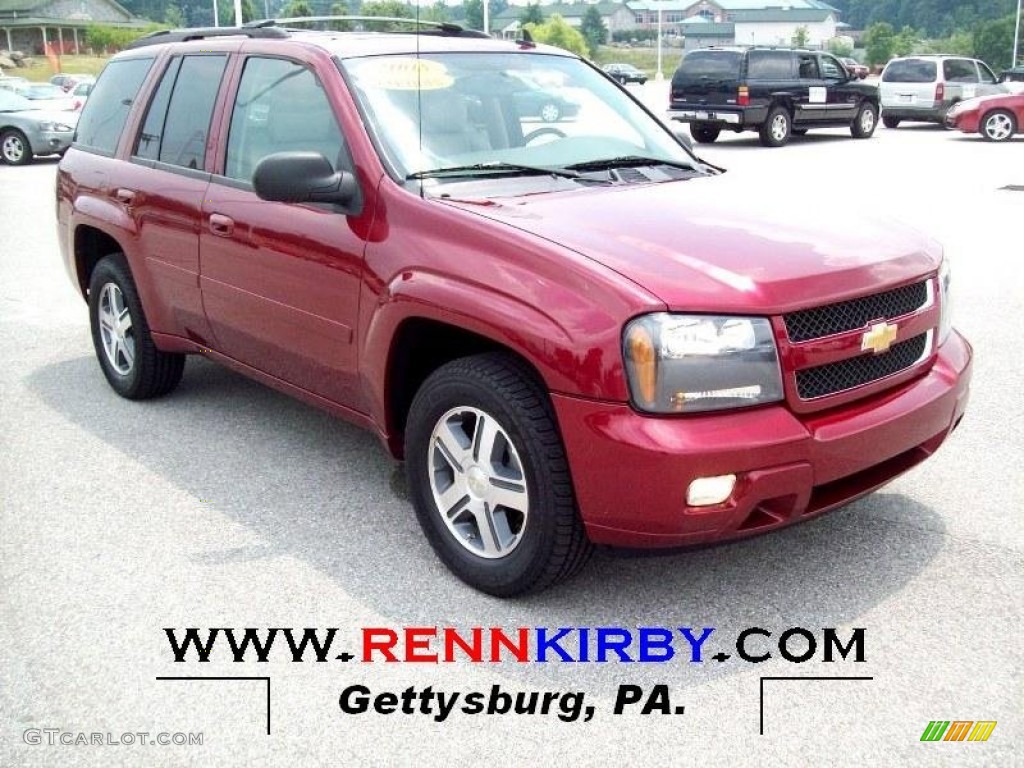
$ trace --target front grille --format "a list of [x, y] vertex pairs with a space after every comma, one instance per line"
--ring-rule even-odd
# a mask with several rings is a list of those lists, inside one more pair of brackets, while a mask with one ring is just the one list
[[797, 371], [796, 382], [799, 397], [805, 401], [855, 388], [902, 371], [921, 359], [925, 352], [928, 336], [926, 332], [905, 341], [894, 344], [888, 352], [877, 355], [867, 354], [833, 363]]
[[873, 295], [791, 313], [783, 316], [790, 342], [801, 342], [865, 327], [869, 322], [884, 319], [890, 319], [911, 313], [923, 306], [927, 300], [927, 281], [917, 283]]

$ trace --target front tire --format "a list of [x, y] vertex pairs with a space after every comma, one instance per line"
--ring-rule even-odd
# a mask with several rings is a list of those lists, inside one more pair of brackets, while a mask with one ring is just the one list
[[980, 123], [979, 131], [986, 140], [994, 142], [1000, 142], [1008, 140], [1017, 132], [1016, 120], [1011, 112], [1004, 110], [995, 110], [985, 115]]
[[0, 157], [9, 165], [25, 165], [32, 161], [33, 155], [31, 147], [25, 135], [17, 129], [10, 129], [0, 134]]
[[720, 135], [720, 128], [715, 126], [702, 123], [692, 123], [690, 126], [690, 133], [694, 140], [699, 143], [706, 144], [714, 143]]
[[573, 575], [584, 565], [592, 549], [577, 513], [568, 463], [549, 398], [534, 373], [516, 358], [499, 352], [454, 360], [435, 371], [422, 385], [410, 407], [405, 438], [405, 452], [408, 486], [419, 522], [434, 551], [453, 573], [475, 589], [503, 598], [541, 590]]
[[851, 133], [854, 138], [859, 139], [865, 139], [871, 137], [877, 125], [877, 108], [869, 102], [864, 102], [858, 111], [851, 126]]
[[759, 129], [760, 144], [767, 147], [780, 147], [785, 145], [789, 140], [791, 132], [791, 120], [790, 113], [783, 106], [775, 106], [770, 110], [766, 121]]
[[159, 397], [172, 391], [182, 379], [185, 355], [165, 353], [156, 348], [133, 280], [123, 255], [116, 252], [101, 259], [92, 273], [89, 290], [89, 315], [95, 351], [102, 370], [111, 387], [120, 395], [128, 399], [139, 400]]

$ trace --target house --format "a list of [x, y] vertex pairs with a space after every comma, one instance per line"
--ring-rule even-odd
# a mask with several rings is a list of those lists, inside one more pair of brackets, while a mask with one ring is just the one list
[[839, 20], [839, 11], [822, 0], [705, 0], [629, 0], [628, 5], [635, 15], [637, 25], [643, 28], [656, 28], [660, 9], [662, 30], [664, 35], [683, 35], [685, 50], [714, 45], [736, 44], [749, 45], [790, 45], [799, 28], [807, 28], [807, 47], [822, 48], [839, 32], [849, 28]]
[[7, 50], [19, 50], [39, 54], [47, 52], [78, 53], [83, 34], [88, 27], [95, 24], [143, 29], [150, 24], [137, 18], [114, 0], [0, 0], [0, 47], [6, 46]]
[[[570, 26], [577, 28], [581, 26], [583, 17], [592, 4], [596, 6], [610, 35], [619, 30], [636, 28], [635, 15], [626, 3], [604, 1], [595, 3], [553, 3], [539, 6], [545, 19], [556, 14], [561, 16]], [[490, 19], [491, 32], [510, 39], [517, 37], [520, 29], [519, 18], [525, 10], [525, 6], [510, 6]]]

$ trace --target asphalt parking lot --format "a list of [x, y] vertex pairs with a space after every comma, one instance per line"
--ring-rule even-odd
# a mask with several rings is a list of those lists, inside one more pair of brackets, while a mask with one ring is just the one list
[[[189, 361], [181, 388], [163, 400], [139, 404], [120, 399], [108, 388], [94, 359], [84, 303], [74, 294], [60, 262], [53, 224], [55, 160], [0, 169], [0, 471], [3, 485], [0, 527], [0, 765], [518, 765], [543, 759], [547, 764], [860, 765], [1020, 765], [1022, 750], [1024, 555], [1024, 419], [1020, 399], [1024, 370], [1020, 336], [1024, 311], [1024, 136], [1001, 146], [932, 126], [906, 126], [857, 142], [841, 129], [822, 130], [775, 150], [761, 148], [754, 133], [724, 136], [698, 152], [744, 183], [745, 197], [791, 201], [794, 218], [809, 200], [827, 200], [850, 216], [884, 216], [916, 226], [942, 242], [953, 262], [957, 323], [976, 351], [972, 400], [962, 427], [933, 459], [872, 496], [808, 524], [739, 544], [649, 559], [599, 552], [577, 579], [536, 597], [505, 602], [470, 591], [445, 570], [425, 543], [407, 502], [400, 470], [370, 435], [201, 359]], [[723, 646], [747, 627], [865, 630], [865, 662], [784, 661], [641, 664], [425, 664], [295, 663], [276, 655], [268, 663], [174, 663], [164, 627], [338, 627], [337, 648], [353, 650], [361, 627], [713, 627]], [[565, 722], [553, 716], [501, 716], [342, 715], [337, 702], [342, 689], [361, 682], [375, 693], [431, 685], [437, 690], [581, 691], [597, 711], [591, 722]], [[203, 732], [203, 746], [67, 746], [25, 743], [27, 728], [70, 732]], [[684, 715], [611, 714], [619, 684], [667, 685]], [[998, 721], [987, 743], [920, 743], [930, 720]], [[157, 681], [157, 676], [270, 676], [273, 731], [267, 736], [262, 683]], [[762, 737], [759, 678], [770, 676], [871, 677], [860, 681], [771, 682], [766, 690]], [[651, 84], [643, 94], [657, 105], [664, 84]]]

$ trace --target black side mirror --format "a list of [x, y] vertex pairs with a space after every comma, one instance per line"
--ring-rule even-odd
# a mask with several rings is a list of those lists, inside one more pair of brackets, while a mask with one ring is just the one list
[[252, 179], [255, 192], [263, 200], [291, 203], [313, 202], [332, 203], [341, 207], [348, 213], [356, 213], [355, 204], [358, 198], [358, 186], [353, 175], [343, 170], [335, 171], [325, 156], [315, 152], [296, 151], [276, 153], [266, 156], [257, 165]]

